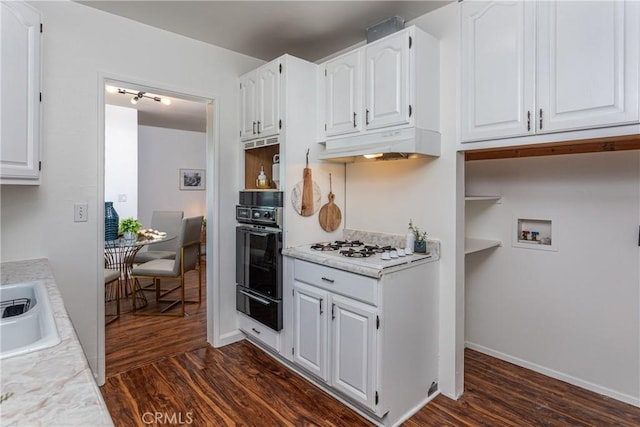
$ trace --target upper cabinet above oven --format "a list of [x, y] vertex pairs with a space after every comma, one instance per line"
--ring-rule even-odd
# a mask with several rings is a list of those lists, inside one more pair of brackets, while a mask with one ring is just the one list
[[240, 77], [241, 125], [240, 135], [242, 141], [268, 137], [279, 133], [280, 129], [280, 76], [282, 72], [282, 66], [279, 58], [278, 58]]
[[[509, 145], [558, 141], [558, 133], [633, 124], [640, 121], [638, 95], [640, 45], [638, 3], [633, 1], [568, 2], [563, 1], [461, 2], [461, 113], [460, 130], [462, 149], [484, 148], [467, 142], [512, 138], [496, 144]], [[593, 134], [581, 133], [583, 139]]]

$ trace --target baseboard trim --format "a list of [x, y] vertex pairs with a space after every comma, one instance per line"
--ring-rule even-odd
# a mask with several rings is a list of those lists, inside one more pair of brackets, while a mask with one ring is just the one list
[[245, 339], [245, 335], [238, 329], [227, 333], [220, 336], [212, 346], [216, 348], [225, 346]]
[[624, 394], [610, 389], [552, 369], [506, 354], [471, 342], [465, 342], [465, 347], [479, 352], [508, 362], [516, 365], [568, 383], [585, 389], [620, 401], [640, 408], [640, 398]]

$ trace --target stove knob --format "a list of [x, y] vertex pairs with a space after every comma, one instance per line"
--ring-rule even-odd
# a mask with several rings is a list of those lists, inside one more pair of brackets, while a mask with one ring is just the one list
[[253, 213], [253, 217], [257, 219], [260, 218], [260, 212], [256, 211], [254, 212]]
[[271, 218], [271, 213], [269, 212], [264, 212], [263, 217], [267, 219]]

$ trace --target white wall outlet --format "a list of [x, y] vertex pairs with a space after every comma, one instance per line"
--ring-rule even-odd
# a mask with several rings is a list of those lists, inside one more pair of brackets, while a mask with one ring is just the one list
[[118, 194], [118, 202], [127, 202], [127, 194]]
[[87, 222], [88, 220], [88, 204], [86, 203], [77, 203], [75, 204], [74, 205], [74, 222]]

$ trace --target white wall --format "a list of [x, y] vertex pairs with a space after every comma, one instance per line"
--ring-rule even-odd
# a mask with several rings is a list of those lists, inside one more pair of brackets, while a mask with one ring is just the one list
[[[135, 109], [110, 105], [105, 105], [105, 167], [104, 200], [112, 202], [120, 220], [128, 217], [138, 218], [138, 113]], [[120, 201], [119, 195], [126, 195], [126, 201]]]
[[[86, 355], [94, 372], [103, 361], [98, 360], [99, 331], [97, 314], [99, 263], [102, 252], [101, 239], [104, 233], [97, 218], [103, 214], [102, 189], [99, 189], [102, 153], [98, 153], [99, 129], [99, 94], [103, 89], [98, 74], [104, 72], [120, 81], [149, 82], [152, 87], [166, 88], [196, 96], [216, 99], [219, 128], [215, 129], [219, 137], [220, 177], [235, 177], [239, 168], [238, 131], [239, 125], [238, 76], [260, 65], [261, 61], [90, 8], [74, 2], [33, 2], [41, 13], [44, 25], [42, 129], [43, 160], [42, 185], [35, 187], [3, 186], [0, 229], [2, 261], [47, 257]], [[220, 267], [213, 278], [221, 284], [220, 294], [221, 318], [216, 326], [222, 335], [236, 331], [234, 264], [234, 251], [221, 251]], [[219, 244], [222, 248], [232, 247], [235, 238], [234, 229], [235, 223], [234, 208], [239, 188], [236, 179], [224, 181], [220, 189], [220, 206], [213, 206], [211, 215], [220, 223]], [[73, 223], [73, 202], [88, 202], [89, 222]], [[212, 153], [208, 151], [208, 165], [212, 167]]]
[[458, 4], [454, 3], [407, 23], [418, 27], [440, 40], [440, 128], [443, 152], [439, 158], [389, 161], [370, 163], [356, 163], [347, 165], [346, 204], [346, 228], [401, 234], [406, 234], [409, 218], [417, 226], [429, 232], [430, 236], [441, 240], [440, 280], [440, 390], [449, 397], [456, 397], [462, 393], [464, 336], [463, 323], [464, 306], [463, 275], [461, 258], [456, 249], [456, 241], [462, 233], [456, 217], [457, 203], [457, 189], [462, 184], [458, 156], [456, 152], [459, 45], [459, 23]]
[[198, 190], [179, 190], [179, 169], [206, 169], [206, 133], [147, 126], [139, 126], [139, 192], [138, 203], [139, 213], [138, 217], [145, 228], [150, 226], [151, 217], [153, 210], [183, 210], [185, 217], [200, 215], [206, 215], [206, 192]]
[[[640, 211], [640, 153], [632, 151], [531, 158], [467, 162], [467, 194], [502, 194], [502, 204], [475, 205], [467, 208], [469, 234], [500, 239], [506, 244], [494, 250], [468, 255], [466, 263], [466, 339], [470, 346], [524, 366], [630, 403], [640, 405], [640, 249], [638, 245], [638, 219]], [[559, 251], [551, 252], [511, 247], [513, 215], [550, 218], [557, 222], [558, 235], [553, 237]]]

